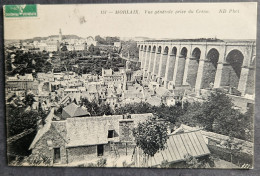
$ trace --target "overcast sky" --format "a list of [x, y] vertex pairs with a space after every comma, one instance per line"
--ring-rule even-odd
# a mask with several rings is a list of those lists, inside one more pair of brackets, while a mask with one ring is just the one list
[[[38, 17], [34, 18], [21, 18], [17, 19], [9, 18], [4, 18], [4, 33], [5, 39], [24, 39], [36, 37], [41, 37], [58, 34], [59, 28], [61, 28], [63, 34], [74, 34], [83, 37], [100, 35], [105, 36], [134, 37], [140, 36], [160, 39], [161, 38], [203, 38], [216, 37], [222, 39], [256, 39], [257, 7], [257, 3], [167, 3], [161, 3], [143, 4], [100, 4], [78, 5], [38, 5]], [[115, 14], [115, 10], [139, 10], [139, 15], [133, 14], [124, 15]], [[168, 14], [145, 14], [145, 10], [155, 11], [160, 10], [172, 11], [174, 13]], [[208, 13], [196, 13], [197, 10], [201, 10], [208, 11]], [[219, 13], [220, 9], [226, 9], [228, 13]], [[239, 13], [229, 13], [231, 9], [235, 10], [239, 10]], [[101, 14], [101, 10], [105, 10], [113, 13]], [[176, 11], [186, 11], [185, 14], [175, 14]], [[190, 10], [194, 10], [193, 14], [187, 13]]]

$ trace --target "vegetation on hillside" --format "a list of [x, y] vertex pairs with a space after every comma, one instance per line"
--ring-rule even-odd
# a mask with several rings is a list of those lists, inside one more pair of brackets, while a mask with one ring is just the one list
[[253, 139], [253, 124], [254, 108], [249, 108], [247, 112], [243, 114], [237, 109], [235, 109], [231, 99], [225, 94], [217, 91], [217, 92], [211, 94], [205, 102], [201, 103], [196, 102], [191, 104], [186, 102], [183, 106], [179, 104], [172, 106], [168, 106], [162, 105], [158, 107], [152, 106], [150, 104], [146, 103], [128, 104], [123, 107], [115, 108], [115, 114], [136, 113], [134, 114], [143, 113], [151, 113], [155, 114], [159, 118], [171, 123], [173, 127], [174, 126], [178, 126], [181, 124], [185, 124], [194, 127], [202, 127], [204, 130], [214, 132], [232, 137], [234, 137], [245, 140], [252, 141]]

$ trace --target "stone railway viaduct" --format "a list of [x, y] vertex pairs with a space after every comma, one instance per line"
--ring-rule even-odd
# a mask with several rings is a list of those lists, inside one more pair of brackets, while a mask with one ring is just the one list
[[215, 89], [226, 86], [235, 88], [240, 91], [242, 96], [247, 94], [252, 95], [254, 94], [254, 88], [256, 53], [256, 46], [255, 41], [231, 41], [213, 40], [211, 41], [148, 41], [138, 42], [139, 54], [139, 60], [141, 63], [141, 71], [142, 69], [145, 80], [158, 82], [162, 86], [171, 89], [179, 86], [188, 85], [197, 90], [210, 88], [213, 84]]

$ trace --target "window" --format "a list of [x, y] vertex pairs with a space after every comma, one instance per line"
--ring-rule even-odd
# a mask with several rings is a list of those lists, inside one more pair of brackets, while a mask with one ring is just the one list
[[56, 163], [59, 163], [61, 159], [60, 156], [60, 148], [54, 148], [54, 159], [53, 157], [54, 161], [52, 162]]
[[254, 106], [254, 104], [252, 103], [247, 103], [247, 108], [250, 109], [248, 108], [253, 108]]
[[114, 136], [114, 130], [108, 130], [108, 138], [113, 138]]
[[103, 156], [104, 152], [104, 146], [102, 145], [97, 145], [97, 156]]

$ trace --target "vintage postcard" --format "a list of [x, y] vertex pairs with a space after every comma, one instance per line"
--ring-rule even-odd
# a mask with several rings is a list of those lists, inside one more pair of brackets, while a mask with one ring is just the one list
[[233, 168], [248, 169], [253, 168], [255, 84], [257, 13], [257, 3], [253, 2], [244, 3], [155, 3], [48, 5], [33, 4], [4, 6], [5, 97], [6, 107], [7, 150], [8, 166], [93, 167], [201, 168]]

